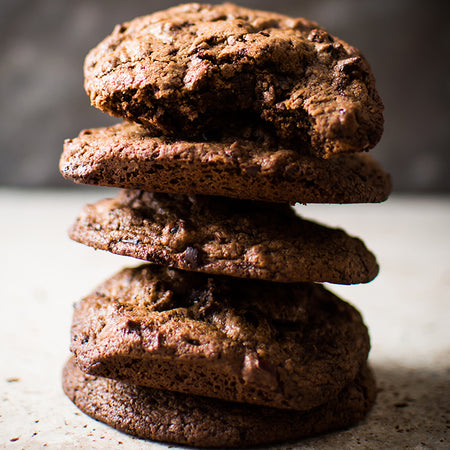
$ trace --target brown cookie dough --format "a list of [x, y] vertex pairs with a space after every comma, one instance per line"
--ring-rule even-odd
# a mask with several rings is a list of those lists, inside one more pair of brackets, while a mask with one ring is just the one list
[[368, 64], [359, 51], [308, 20], [292, 18], [277, 14], [243, 8], [228, 3], [223, 5], [204, 5], [192, 3], [145, 16], [117, 26], [112, 34], [89, 53], [85, 62], [85, 87], [93, 105], [110, 114], [140, 123], [152, 130], [167, 135], [189, 138], [222, 129], [231, 121], [262, 124], [284, 142], [294, 142], [296, 150], [326, 158], [337, 153], [367, 150], [375, 146], [381, 136], [383, 127], [383, 105], [375, 87], [375, 81]]
[[86, 414], [119, 430], [145, 439], [201, 447], [240, 447], [294, 440], [354, 425], [365, 417], [375, 400], [376, 388], [370, 368], [364, 367], [356, 379], [345, 388], [336, 399], [327, 404], [307, 412], [290, 411], [264, 407], [259, 407], [140, 387], [115, 380], [87, 375], [77, 368], [73, 360], [69, 360], [63, 371], [63, 388], [67, 396]]
[[262, 132], [255, 136], [251, 130], [241, 129], [216, 137], [216, 141], [182, 141], [156, 136], [141, 126], [134, 124], [124, 123], [105, 128], [85, 130], [76, 138], [66, 140], [60, 163], [60, 170], [64, 177], [79, 183], [138, 189], [169, 193], [215, 195], [273, 202], [299, 203], [335, 203], [380, 202], [386, 200], [391, 190], [390, 178], [368, 154], [346, 154], [324, 160], [310, 155], [302, 155], [290, 148], [280, 146]]
[[355, 378], [362, 364], [366, 361], [370, 345], [367, 330], [358, 311], [316, 283], [275, 283], [185, 272], [154, 265], [144, 265], [137, 268], [123, 270], [95, 289], [93, 293], [77, 304], [74, 311], [71, 349], [80, 367], [90, 374], [125, 380], [138, 385], [247, 403], [261, 404], [274, 407], [307, 410], [327, 402]]
[[343, 230], [330, 228], [299, 218], [289, 205], [247, 201], [218, 197], [160, 194], [124, 189], [115, 199], [106, 199], [85, 207], [68, 233], [72, 239], [95, 248], [185, 270], [283, 282], [313, 281], [346, 284], [370, 282], [378, 273], [378, 266], [374, 256], [359, 239], [349, 236]]

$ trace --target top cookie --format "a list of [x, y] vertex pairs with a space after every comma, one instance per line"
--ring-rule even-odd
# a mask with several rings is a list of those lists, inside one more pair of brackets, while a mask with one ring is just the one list
[[211, 6], [192, 3], [142, 17], [116, 27], [112, 34], [89, 53], [85, 62], [85, 87], [94, 105], [104, 111], [140, 123], [156, 132], [181, 137], [198, 137], [224, 127], [231, 121], [265, 124], [283, 141], [293, 142], [305, 153], [311, 152], [324, 158], [337, 153], [368, 150], [378, 142], [383, 129], [382, 105], [368, 63], [357, 49], [332, 36], [313, 22], [266, 12], [252, 10], [229, 4]]

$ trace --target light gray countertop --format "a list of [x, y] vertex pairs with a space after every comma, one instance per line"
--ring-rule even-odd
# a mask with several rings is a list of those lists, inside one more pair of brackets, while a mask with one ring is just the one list
[[[333, 290], [360, 309], [369, 328], [372, 340], [371, 362], [376, 374], [380, 390], [375, 407], [363, 423], [352, 429], [306, 440], [284, 448], [309, 449], [357, 448], [362, 449], [387, 448], [443, 449], [450, 447], [447, 431], [450, 419], [450, 198], [394, 196], [382, 205], [310, 205], [296, 207], [301, 214], [332, 226], [341, 226], [350, 234], [360, 236], [377, 256], [381, 267], [380, 275], [371, 284], [352, 286], [330, 286]], [[61, 369], [69, 353], [69, 333], [73, 303], [121, 267], [137, 265], [136, 260], [93, 250], [70, 241], [65, 232], [84, 204], [116, 193], [112, 190], [99, 190], [86, 188], [78, 191], [0, 190], [1, 231], [0, 236], [0, 448], [47, 448], [137, 449], [164, 448], [168, 446], [135, 439], [91, 419], [78, 411], [64, 395], [60, 386]]]

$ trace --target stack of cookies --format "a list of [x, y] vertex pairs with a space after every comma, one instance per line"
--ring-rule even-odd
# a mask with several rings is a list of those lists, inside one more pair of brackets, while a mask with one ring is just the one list
[[324, 282], [347, 284], [370, 282], [379, 272], [376, 259], [358, 238], [299, 217], [290, 205], [297, 202], [344, 203], [385, 201], [391, 189], [390, 179], [366, 152], [378, 142], [383, 128], [382, 107], [369, 66], [359, 51], [309, 21], [228, 5], [187, 4], [124, 23], [87, 55], [85, 66], [85, 87], [95, 106], [128, 122], [101, 129], [84, 130], [77, 138], [66, 141], [60, 165], [63, 176], [76, 182], [122, 188], [117, 197], [86, 206], [70, 230], [70, 238], [90, 246], [146, 261], [145, 265], [120, 271], [75, 306], [71, 350], [73, 354], [63, 372], [63, 386], [67, 395], [83, 412], [118, 429], [143, 438], [186, 445], [238, 447], [290, 440], [353, 425], [364, 417], [375, 399], [375, 383], [367, 363], [370, 337], [358, 311], [318, 284]]

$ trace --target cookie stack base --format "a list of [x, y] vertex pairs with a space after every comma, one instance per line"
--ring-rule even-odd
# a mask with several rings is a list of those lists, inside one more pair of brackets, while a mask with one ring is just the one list
[[241, 447], [294, 440], [321, 433], [348, 427], [363, 419], [370, 409], [376, 397], [376, 387], [372, 373], [368, 367], [364, 366], [355, 380], [342, 391], [336, 399], [307, 412], [303, 412], [247, 405], [141, 387], [110, 379], [88, 375], [78, 369], [72, 357], [63, 369], [63, 389], [66, 394], [78, 408], [88, 415], [117, 429], [138, 437], [157, 441], [204, 447]]

